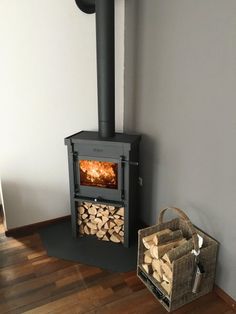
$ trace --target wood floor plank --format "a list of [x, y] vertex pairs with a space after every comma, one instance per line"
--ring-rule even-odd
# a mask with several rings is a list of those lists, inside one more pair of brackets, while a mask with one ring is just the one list
[[[3, 228], [0, 221], [0, 314], [20, 314], [24, 313], [33, 314], [43, 314], [47, 313], [58, 314], [119, 314], [123, 313], [132, 314], [162, 314], [167, 313], [166, 311], [146, 288], [137, 277], [135, 272], [121, 273], [112, 273], [98, 268], [80, 264], [75, 262], [67, 261], [48, 256], [38, 233], [22, 237], [12, 238], [7, 238], [3, 233]], [[233, 314], [232, 309], [225, 303], [213, 292], [208, 295], [201, 298], [172, 313], [175, 314]]]

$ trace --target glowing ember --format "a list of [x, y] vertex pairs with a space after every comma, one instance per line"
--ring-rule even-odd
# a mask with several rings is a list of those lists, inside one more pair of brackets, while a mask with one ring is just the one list
[[80, 169], [80, 177], [81, 185], [92, 186], [94, 186], [106, 188], [116, 189], [118, 188], [117, 181], [117, 175], [118, 165], [115, 163], [90, 160], [81, 160], [79, 161]]

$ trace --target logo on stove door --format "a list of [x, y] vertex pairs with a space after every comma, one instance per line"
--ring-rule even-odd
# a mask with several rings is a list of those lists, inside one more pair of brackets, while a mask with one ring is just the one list
[[97, 153], [103, 152], [103, 149], [95, 148], [92, 150], [95, 152], [99, 152]]

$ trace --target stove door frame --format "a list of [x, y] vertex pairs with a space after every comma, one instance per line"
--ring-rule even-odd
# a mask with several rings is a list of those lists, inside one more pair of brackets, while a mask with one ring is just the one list
[[[76, 179], [76, 183], [75, 192], [77, 197], [89, 197], [95, 200], [105, 200], [122, 201], [124, 197], [124, 165], [121, 157], [120, 159], [105, 157], [100, 157], [81, 155], [77, 155], [74, 167], [76, 175], [75, 174]], [[118, 166], [117, 173], [118, 187], [117, 189], [105, 188], [93, 186], [85, 186], [80, 184], [80, 170], [79, 165], [80, 160], [91, 160], [105, 162], [109, 162], [116, 163]]]

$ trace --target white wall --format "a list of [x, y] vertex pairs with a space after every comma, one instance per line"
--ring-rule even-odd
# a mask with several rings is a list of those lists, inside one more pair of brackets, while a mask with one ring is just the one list
[[141, 160], [143, 181], [142, 206], [142, 218], [148, 223], [153, 224], [161, 207], [172, 204], [184, 208], [192, 219], [194, 223], [219, 240], [220, 244], [216, 283], [236, 300], [236, 253], [235, 249], [236, 235], [235, 223], [236, 219], [236, 147], [235, 143], [236, 133], [236, 35], [236, 0], [181, 0], [175, 1], [165, 0], [128, 0], [126, 4], [126, 15], [125, 110], [125, 129], [144, 133], [141, 151]]
[[[39, 1], [35, 0], [1, 0], [0, 5], [0, 110], [1, 114], [0, 123], [1, 144], [0, 153], [0, 175], [2, 183], [7, 225], [8, 229], [60, 217], [69, 213], [69, 199], [68, 176], [66, 149], [63, 138], [84, 129], [89, 130], [97, 130], [96, 58], [95, 37], [95, 15], [87, 15], [78, 10], [73, 0], [43, 0]], [[124, 0], [116, 2], [117, 43], [116, 70], [117, 130], [123, 130], [123, 73], [124, 51]]]

